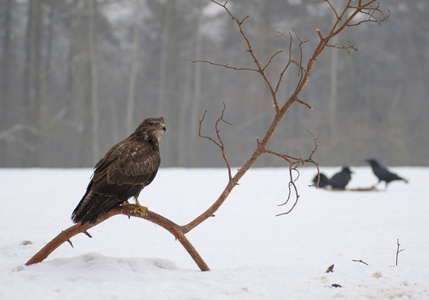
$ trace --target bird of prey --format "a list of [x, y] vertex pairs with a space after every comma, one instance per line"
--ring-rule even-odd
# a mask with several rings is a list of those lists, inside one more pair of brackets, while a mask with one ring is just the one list
[[90, 181], [85, 194], [75, 209], [72, 214], [72, 220], [76, 223], [86, 224], [86, 222], [95, 223], [99, 215], [121, 205], [126, 202], [130, 197], [134, 197], [137, 205], [135, 212], [139, 210], [143, 213], [146, 213], [146, 208], [140, 205], [138, 201], [138, 197], [142, 189], [151, 183], [156, 175], [161, 162], [159, 146], [159, 141], [166, 130], [163, 117], [145, 119], [129, 137], [113, 146], [95, 166], [93, 175]]
[[329, 184], [331, 185], [333, 189], [345, 189], [345, 187], [351, 179], [351, 173], [352, 173], [348, 166], [344, 166], [341, 171], [333, 175], [331, 179], [329, 180]]
[[379, 180], [379, 183], [384, 180], [385, 184], [385, 189], [387, 189], [387, 185], [392, 181], [398, 180], [402, 180], [407, 183], [408, 183], [408, 181], [394, 173], [390, 172], [387, 168], [378, 163], [375, 159], [367, 159], [369, 160], [365, 160], [370, 164], [373, 171], [373, 172]]
[[[319, 182], [318, 185], [318, 187], [323, 188], [323, 187], [327, 187], [330, 183], [329, 184], [329, 179], [324, 173], [320, 173], [319, 176], [317, 175], [314, 177], [312, 181], [314, 185], [317, 185], [317, 182]], [[320, 175], [320, 179], [319, 181], [319, 177]]]

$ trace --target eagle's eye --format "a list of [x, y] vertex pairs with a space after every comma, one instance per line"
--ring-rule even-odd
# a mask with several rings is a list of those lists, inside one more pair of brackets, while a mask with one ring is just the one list
[[165, 124], [158, 122], [154, 122], [149, 124], [151, 127], [160, 128], [162, 129], [165, 128]]

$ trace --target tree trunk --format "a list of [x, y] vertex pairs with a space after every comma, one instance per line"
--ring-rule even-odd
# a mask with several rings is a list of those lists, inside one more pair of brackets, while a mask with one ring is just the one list
[[172, 5], [166, 4], [167, 6], [165, 14], [164, 23], [164, 27], [162, 31], [161, 42], [159, 69], [159, 77], [158, 100], [158, 106], [157, 115], [160, 116], [164, 113], [167, 91], [167, 74], [168, 52], [168, 41], [170, 37], [170, 23], [172, 12], [173, 12]]
[[33, 105], [32, 94], [33, 87], [32, 83], [33, 63], [33, 47], [34, 31], [33, 33], [34, 25], [34, 13], [36, 1], [29, 1], [28, 6], [27, 17], [27, 21], [25, 41], [25, 56], [24, 73], [23, 75], [24, 79], [24, 83], [23, 90], [24, 88], [23, 103], [27, 113], [26, 120], [30, 121], [31, 117], [30, 107]]
[[[200, 147], [198, 142], [197, 144], [198, 132], [198, 123], [200, 116], [201, 111], [202, 85], [202, 64], [194, 65], [193, 81], [194, 91], [192, 96], [191, 117], [189, 132], [190, 136], [190, 151], [198, 151]], [[200, 1], [200, 7], [197, 24], [197, 31], [195, 36], [194, 53], [194, 57], [200, 59], [203, 54], [203, 45], [204, 37], [201, 31], [203, 25], [203, 21], [204, 15], [203, 16], [204, 1]], [[199, 156], [195, 153], [190, 153], [190, 162], [193, 166], [197, 164], [195, 160]]]
[[34, 30], [35, 34], [34, 38], [35, 42], [35, 76], [34, 80], [35, 84], [35, 102], [37, 106], [35, 110], [37, 113], [36, 126], [39, 130], [39, 136], [36, 166], [44, 166], [48, 162], [46, 161], [50, 156], [48, 145], [48, 141], [50, 137], [49, 124], [51, 120], [50, 111], [50, 106], [46, 90], [46, 77], [44, 47], [45, 34], [44, 17], [44, 0], [38, 0], [36, 3], [36, 14], [37, 16]]
[[0, 90], [2, 95], [3, 101], [2, 100], [3, 106], [0, 110], [0, 128], [6, 128], [8, 121], [7, 113], [9, 109], [11, 97], [11, 91], [10, 87], [13, 83], [10, 65], [10, 63], [12, 60], [11, 29], [12, 19], [12, 0], [6, 0], [1, 7], [3, 11], [3, 21], [2, 26], [4, 34], [2, 36], [2, 44], [1, 71], [2, 75], [0, 81]]
[[91, 0], [89, 4], [90, 8], [89, 21], [89, 40], [90, 82], [91, 82], [90, 89], [91, 93], [90, 97], [91, 107], [92, 131], [91, 129], [92, 141], [92, 159], [95, 163], [99, 158], [99, 110], [98, 87], [97, 60], [96, 39], [96, 0]]
[[[334, 142], [334, 146], [337, 142], [336, 135], [337, 120], [338, 92], [338, 50], [332, 49], [330, 52], [331, 56], [330, 67], [329, 71], [330, 77], [328, 109], [329, 113], [329, 118], [328, 116], [329, 123], [329, 127], [330, 139]], [[338, 45], [338, 34], [331, 39], [333, 45]], [[334, 25], [338, 18], [332, 13], [332, 22]], [[336, 3], [333, 4], [337, 4], [335, 7], [338, 8], [338, 2]]]
[[140, 47], [139, 39], [140, 35], [141, 15], [140, 14], [142, 5], [141, 0], [136, 0], [136, 7], [134, 16], [133, 35], [132, 49], [131, 58], [131, 63], [130, 76], [128, 90], [128, 97], [126, 115], [126, 129], [127, 133], [131, 133], [135, 125], [134, 120], [135, 100], [136, 102], [135, 95], [136, 79], [139, 67], [140, 61], [139, 59]]

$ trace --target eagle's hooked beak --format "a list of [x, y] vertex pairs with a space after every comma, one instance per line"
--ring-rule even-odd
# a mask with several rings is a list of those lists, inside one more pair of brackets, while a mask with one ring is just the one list
[[161, 124], [161, 128], [165, 133], [166, 131], [166, 129], [165, 124]]

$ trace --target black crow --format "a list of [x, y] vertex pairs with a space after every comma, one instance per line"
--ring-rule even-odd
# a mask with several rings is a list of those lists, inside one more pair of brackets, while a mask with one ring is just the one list
[[352, 173], [348, 166], [344, 166], [341, 171], [333, 175], [331, 179], [329, 180], [329, 184], [331, 185], [333, 189], [345, 189], [345, 187], [351, 179], [351, 173]]
[[318, 187], [322, 188], [328, 186], [329, 184], [329, 180], [327, 176], [325, 174], [321, 173], [320, 174], [320, 179], [319, 181], [319, 176], [317, 175], [313, 178], [312, 183], [313, 181], [314, 185], [317, 185], [318, 180], [319, 182]]
[[379, 180], [379, 182], [384, 181], [386, 185], [385, 186], [386, 190], [387, 189], [387, 185], [392, 181], [398, 180], [402, 180], [408, 183], [408, 181], [394, 173], [390, 172], [387, 168], [381, 165], [374, 159], [368, 159], [367, 162], [371, 165], [373, 172]]

